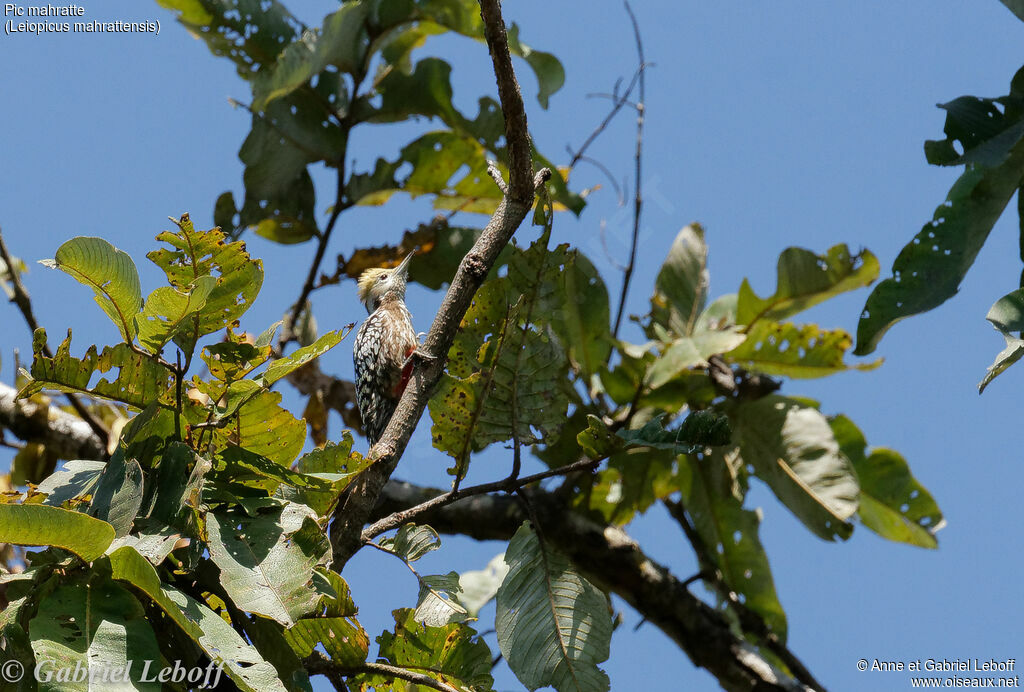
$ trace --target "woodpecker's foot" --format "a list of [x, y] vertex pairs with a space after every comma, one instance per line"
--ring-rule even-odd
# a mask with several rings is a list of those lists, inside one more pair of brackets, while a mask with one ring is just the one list
[[418, 347], [408, 355], [403, 364], [403, 370], [412, 364], [416, 361], [425, 362], [429, 362], [435, 360], [435, 356], [430, 353], [421, 347]]

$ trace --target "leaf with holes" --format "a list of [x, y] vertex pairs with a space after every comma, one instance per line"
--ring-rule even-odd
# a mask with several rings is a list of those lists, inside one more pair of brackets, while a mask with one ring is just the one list
[[[989, 367], [985, 376], [979, 385], [979, 393], [983, 392], [991, 381], [1024, 356], [1024, 341], [1017, 335], [1010, 332], [1024, 332], [1024, 289], [1017, 289], [998, 300], [990, 309], [986, 317], [1003, 336], [1006, 342], [1006, 347], [998, 354], [994, 363]], [[1024, 202], [1020, 203], [1024, 210]], [[1024, 215], [1021, 222], [1024, 224]]]
[[767, 556], [758, 535], [762, 512], [743, 509], [743, 502], [732, 493], [733, 482], [724, 458], [719, 452], [698, 458], [692, 455], [680, 459], [679, 483], [685, 508], [706, 547], [706, 556], [713, 560], [727, 587], [738, 595], [744, 605], [762, 617], [771, 632], [785, 642], [787, 629], [786, 615], [779, 601]]
[[402, 526], [393, 537], [386, 537], [379, 540], [380, 546], [396, 554], [407, 562], [413, 562], [421, 558], [427, 553], [438, 549], [441, 544], [437, 533], [431, 526], [410, 524]]
[[354, 616], [359, 612], [352, 600], [350, 589], [344, 579], [334, 571], [326, 570], [324, 575], [335, 593], [333, 597], [328, 595], [324, 597], [325, 609], [322, 615], [299, 620], [295, 625], [283, 632], [284, 638], [301, 660], [309, 657], [317, 646], [321, 645], [334, 662], [340, 666], [353, 667], [365, 662], [368, 652], [368, 635]]
[[[52, 358], [43, 354], [47, 341], [45, 329], [39, 327], [33, 335], [33, 359], [31, 367], [31, 378], [18, 393], [18, 398], [25, 398], [45, 389], [82, 393], [95, 397], [117, 401], [142, 409], [157, 400], [166, 405], [173, 404], [173, 381], [171, 371], [142, 354], [135, 352], [125, 343], [105, 347], [99, 355], [95, 346], [90, 346], [81, 359], [70, 356], [71, 330]], [[108, 373], [114, 368], [118, 368], [117, 377], [99, 379], [95, 384], [89, 385], [96, 373]]]
[[709, 284], [709, 274], [707, 268], [707, 248], [704, 238], [704, 229], [698, 224], [692, 224], [685, 227], [678, 233], [656, 278], [654, 294], [651, 299], [651, 316], [654, 321], [680, 336], [687, 336], [693, 333], [697, 318], [705, 306]]
[[216, 285], [208, 291], [204, 305], [197, 312], [197, 318], [191, 329], [190, 340], [218, 331], [233, 322], [246, 312], [259, 293], [263, 280], [262, 261], [251, 259], [242, 242], [227, 243], [224, 234], [217, 228], [207, 231], [197, 231], [187, 213], [175, 221], [177, 232], [165, 231], [156, 236], [157, 240], [167, 243], [171, 249], [164, 248], [147, 253], [147, 257], [164, 271], [171, 286], [181, 291], [190, 291], [200, 277], [213, 276], [217, 279]]
[[[379, 658], [385, 663], [422, 673], [452, 688], [462, 690], [491, 690], [493, 685], [491, 652], [486, 644], [471, 627], [457, 622], [440, 628], [416, 623], [413, 609], [394, 610], [395, 625], [394, 632], [384, 631], [377, 639], [379, 646]], [[396, 682], [391, 676], [365, 673], [348, 678], [351, 690], [363, 691], [393, 689], [412, 689], [422, 687], [402, 684], [402, 688], [395, 687]]]
[[[29, 623], [29, 635], [35, 658], [49, 675], [40, 675], [39, 690], [59, 692], [87, 692], [101, 688], [98, 682], [108, 680], [107, 675], [113, 671], [125, 671], [128, 677], [116, 688], [157, 692], [163, 687], [153, 677], [145, 676], [142, 665], [130, 666], [132, 662], [158, 662], [162, 658], [155, 634], [140, 603], [129, 591], [104, 578], [87, 581], [77, 580], [62, 585], [41, 599], [36, 614]], [[73, 675], [63, 680], [60, 674], [83, 670], [81, 682]]]
[[324, 591], [318, 587], [314, 572], [317, 567], [329, 563], [331, 553], [329, 541], [317, 523], [315, 515], [306, 507], [288, 502], [279, 512], [269, 512], [253, 517], [223, 513], [209, 513], [207, 523], [210, 557], [220, 570], [220, 583], [239, 609], [273, 619], [288, 628], [316, 610]]
[[161, 287], [154, 290], [147, 299], [138, 320], [138, 336], [140, 344], [154, 354], [159, 354], [166, 343], [172, 339], [179, 345], [184, 353], [190, 355], [194, 350], [198, 334], [193, 321], [198, 319], [199, 314], [217, 283], [217, 278], [210, 276], [200, 276], [186, 291], [180, 291], [172, 287]]
[[302, 24], [278, 0], [237, 0], [216, 5], [200, 0], [157, 0], [161, 6], [176, 11], [176, 18], [194, 37], [203, 39], [213, 54], [230, 59], [235, 63], [239, 74], [244, 79], [250, 79], [263, 67], [269, 66], [281, 50], [301, 34]]
[[779, 255], [777, 266], [777, 287], [775, 293], [767, 298], [759, 298], [745, 278], [738, 293], [736, 312], [736, 324], [751, 326], [758, 320], [782, 320], [820, 303], [836, 295], [868, 285], [878, 277], [879, 265], [877, 258], [867, 249], [853, 255], [845, 244], [831, 247], [825, 255], [818, 255], [809, 250], [795, 247], [788, 248]]
[[262, 658], [258, 650], [247, 642], [223, 619], [205, 604], [169, 585], [163, 584], [155, 568], [133, 548], [125, 546], [111, 553], [109, 559], [113, 578], [144, 594], [158, 607], [216, 664], [223, 664], [223, 670], [243, 692], [287, 692], [273, 666]]
[[[856, 354], [863, 355], [873, 351], [888, 329], [904, 318], [933, 309], [957, 293], [961, 282], [1024, 177], [1024, 71], [1023, 67], [1012, 80], [1010, 95], [997, 99], [976, 99], [967, 96], [947, 105], [946, 140], [926, 144], [930, 162], [944, 164], [966, 163], [966, 169], [950, 190], [944, 203], [937, 208], [931, 221], [903, 248], [893, 264], [893, 276], [879, 283], [868, 298], [858, 325]], [[997, 363], [1019, 356], [1016, 344], [1009, 344]], [[955, 150], [954, 141], [965, 149], [962, 158]], [[996, 103], [1004, 105], [1004, 113], [996, 109]]]
[[551, 684], [559, 692], [599, 692], [610, 688], [609, 678], [597, 665], [608, 659], [612, 627], [612, 622], [606, 595], [578, 573], [566, 557], [541, 544], [532, 529], [524, 522], [510, 541], [504, 558], [510, 569], [497, 593], [496, 631], [500, 648], [510, 667], [522, 683], [531, 690]]
[[748, 331], [746, 341], [736, 348], [724, 354], [725, 359], [746, 369], [771, 375], [795, 378], [816, 378], [850, 370], [866, 371], [875, 369], [882, 364], [882, 358], [869, 363], [846, 364], [843, 359], [846, 352], [853, 344], [852, 337], [844, 329], [824, 330], [814, 324], [800, 325], [763, 320], [759, 320]]
[[794, 399], [776, 395], [771, 395], [755, 400], [738, 403], [730, 419], [740, 443], [742, 459], [753, 466], [755, 474], [768, 484], [779, 499], [812, 531], [823, 539], [848, 538], [853, 531], [848, 519], [857, 511], [860, 488], [853, 466], [842, 452], [825, 417], [818, 411]]
[[942, 514], [930, 492], [914, 478], [905, 460], [895, 451], [883, 448], [874, 448], [867, 454], [867, 444], [862, 433], [850, 419], [841, 414], [828, 420], [843, 453], [854, 465], [861, 488], [858, 515], [865, 526], [886, 539], [927, 548], [938, 548], [935, 534], [946, 524]]
[[96, 301], [118, 329], [125, 342], [132, 342], [138, 330], [136, 318], [142, 306], [141, 290], [137, 269], [130, 256], [101, 238], [89, 237], [76, 237], [63, 243], [58, 249], [53, 259], [41, 260], [40, 264], [63, 271], [93, 290]]
[[444, 575], [427, 575], [419, 577], [419, 591], [414, 617], [415, 621], [432, 627], [441, 627], [452, 623], [464, 621], [470, 617], [467, 610], [461, 603], [461, 592], [460, 577], [457, 572], [452, 571]]
[[73, 552], [87, 562], [91, 562], [103, 554], [115, 537], [115, 530], [109, 523], [82, 513], [53, 506], [35, 505], [0, 504], [0, 542], [30, 546], [55, 546]]

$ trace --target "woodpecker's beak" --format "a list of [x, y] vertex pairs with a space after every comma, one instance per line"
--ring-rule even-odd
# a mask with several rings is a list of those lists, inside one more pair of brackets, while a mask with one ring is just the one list
[[414, 248], [409, 254], [404, 257], [402, 261], [393, 271], [394, 274], [399, 274], [403, 276], [407, 276], [408, 270], [408, 266], [411, 260], [416, 253], [417, 248]]

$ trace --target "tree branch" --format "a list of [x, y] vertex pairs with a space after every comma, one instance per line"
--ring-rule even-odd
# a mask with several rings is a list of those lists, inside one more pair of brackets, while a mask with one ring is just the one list
[[444, 370], [448, 353], [462, 319], [493, 264], [531, 208], [536, 189], [552, 175], [548, 169], [533, 174], [525, 111], [512, 65], [498, 0], [480, 0], [485, 35], [491, 54], [505, 121], [505, 137], [508, 144], [510, 177], [508, 191], [474, 245], [461, 262], [421, 349], [428, 357], [420, 359], [387, 427], [370, 454], [374, 461], [351, 486], [335, 515], [331, 528], [331, 538], [334, 551], [334, 569], [340, 571], [348, 560], [362, 545], [362, 530], [371, 513], [379, 495], [398, 462], [426, 406], [428, 399]]
[[[3, 238], [2, 231], [0, 231], [0, 255], [8, 269], [8, 273], [13, 287], [14, 297], [10, 300], [16, 304], [33, 334], [39, 326], [33, 313], [30, 298], [16, 270]], [[99, 439], [103, 441], [105, 451], [110, 434], [95, 418], [74, 394], [69, 392], [65, 394], [68, 401], [82, 419]], [[52, 359], [53, 355], [48, 345], [44, 345], [44, 354]]]
[[319, 651], [304, 661], [305, 669], [312, 675], [321, 674], [327, 676], [336, 689], [347, 689], [344, 682], [343, 677], [364, 673], [382, 675], [390, 678], [402, 680], [443, 692], [458, 692], [455, 688], [443, 682], [426, 675], [403, 668], [384, 664], [367, 662], [359, 666], [351, 667], [340, 666]]
[[0, 382], [0, 426], [26, 442], [41, 443], [58, 456], [65, 459], [82, 459], [105, 460], [107, 456], [107, 444], [90, 427], [85, 421], [54, 406], [40, 405], [29, 400], [15, 401], [17, 390]]
[[[545, 535], [550, 544], [568, 556], [591, 581], [617, 594], [683, 649], [695, 664], [708, 670], [726, 690], [791, 691], [821, 689], [811, 681], [793, 679], [764, 659], [753, 646], [735, 634], [721, 614], [689, 592], [684, 584], [666, 568], [647, 557], [636, 542], [618, 527], [598, 524], [571, 511], [552, 493], [534, 489], [525, 489], [540, 524], [549, 529]], [[424, 513], [419, 518], [440, 532], [465, 535], [480, 540], [509, 540], [527, 516], [521, 505], [514, 498], [479, 494]], [[419, 505], [444, 493], [392, 480], [384, 489], [376, 514], [382, 517]]]

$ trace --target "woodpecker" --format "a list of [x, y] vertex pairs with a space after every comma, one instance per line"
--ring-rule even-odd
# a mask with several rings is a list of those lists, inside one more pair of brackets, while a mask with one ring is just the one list
[[359, 328], [354, 345], [354, 359], [356, 382], [356, 398], [366, 436], [371, 447], [378, 441], [389, 421], [412, 373], [412, 356], [419, 344], [405, 300], [408, 265], [415, 251], [413, 251], [395, 268], [372, 268], [363, 272], [358, 281], [358, 295], [370, 315]]

